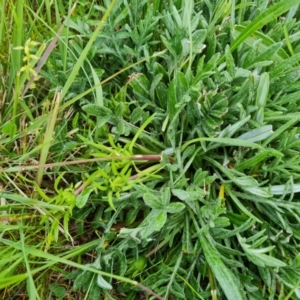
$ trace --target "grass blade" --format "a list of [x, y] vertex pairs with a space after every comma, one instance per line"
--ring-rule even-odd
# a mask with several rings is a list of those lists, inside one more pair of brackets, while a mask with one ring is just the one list
[[246, 38], [250, 36], [257, 30], [261, 28], [265, 25], [269, 23], [296, 5], [300, 3], [300, 0], [290, 0], [288, 1], [284, 0], [280, 1], [280, 2], [273, 5], [261, 14], [252, 22], [246, 27], [232, 44], [230, 48], [232, 52], [233, 51], [243, 42], [244, 42]]

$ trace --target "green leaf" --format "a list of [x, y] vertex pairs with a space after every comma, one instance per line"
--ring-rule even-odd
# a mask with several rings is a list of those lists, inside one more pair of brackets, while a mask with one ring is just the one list
[[89, 187], [84, 188], [82, 192], [78, 195], [76, 197], [76, 205], [79, 209], [80, 208], [84, 207], [90, 196], [94, 188], [93, 186], [89, 186]]
[[160, 73], [156, 75], [155, 76], [152, 81], [151, 84], [150, 91], [149, 91], [151, 98], [152, 101], [156, 100], [155, 99], [155, 92], [156, 88], [159, 84], [163, 77], [163, 75], [164, 74]]
[[177, 202], [172, 202], [174, 203], [170, 203], [167, 207], [166, 206], [164, 210], [169, 213], [177, 213], [181, 211], [185, 208], [185, 205], [183, 203]]
[[234, 51], [243, 41], [257, 30], [263, 27], [263, 26], [276, 19], [276, 18], [284, 13], [294, 6], [300, 3], [300, 0], [292, 0], [286, 1], [284, 0], [272, 5], [266, 10], [262, 13], [244, 29], [238, 37], [232, 44], [231, 47], [231, 51]]
[[225, 265], [221, 259], [219, 254], [215, 248], [211, 245], [206, 237], [202, 234], [198, 234], [204, 254], [207, 261], [214, 275], [221, 287], [228, 300], [229, 299], [245, 299], [244, 295], [241, 292], [241, 288], [238, 284], [237, 285], [238, 281], [233, 274]]
[[[277, 62], [281, 62], [288, 58], [288, 54], [286, 52], [282, 47], [282, 43], [280, 42], [277, 43], [268, 36], [258, 31], [257, 31], [252, 34], [246, 38], [245, 43], [251, 47], [259, 40], [263, 41], [258, 46], [259, 55], [255, 57], [253, 61], [249, 61], [247, 65], [243, 66], [246, 68], [252, 67], [255, 62], [263, 61], [271, 58]], [[246, 27], [242, 25], [235, 25], [232, 33], [234, 38], [236, 39], [240, 33], [244, 31]]]
[[130, 120], [132, 124], [136, 124], [137, 122], [142, 120], [143, 118], [144, 111], [143, 113], [143, 111], [140, 107], [136, 107], [132, 112], [131, 115]]
[[107, 289], [109, 290], [113, 288], [112, 287], [111, 284], [106, 281], [103, 277], [102, 275], [98, 274], [97, 277], [97, 283], [100, 288]]
[[265, 107], [269, 90], [269, 76], [266, 72], [262, 74], [261, 75], [259, 79], [259, 83], [257, 91], [256, 102], [256, 104], [259, 108], [264, 107]]
[[147, 238], [155, 232], [160, 231], [164, 225], [167, 219], [167, 214], [165, 211], [157, 210], [153, 209], [143, 221], [139, 226], [139, 228], [141, 228], [140, 236], [145, 239]]
[[114, 128], [113, 133], [119, 136], [124, 134], [126, 130], [126, 129], [125, 125], [123, 121], [120, 121], [116, 124], [118, 125]]
[[162, 195], [162, 203], [164, 207], [168, 205], [170, 201], [171, 197], [170, 189], [171, 188], [167, 187], [163, 190]]
[[1, 132], [4, 134], [5, 134], [9, 135], [14, 136], [14, 135], [17, 130], [17, 126], [14, 121], [8, 121], [8, 122], [4, 124], [1, 128]]
[[172, 121], [173, 120], [175, 116], [177, 111], [176, 107], [177, 101], [177, 97], [176, 82], [174, 79], [170, 84], [168, 90], [167, 103], [169, 119]]
[[148, 207], [150, 207], [154, 209], [161, 209], [163, 208], [162, 199], [150, 192], [147, 192], [143, 194], [143, 198], [145, 203]]
[[80, 275], [78, 275], [73, 284], [73, 288], [74, 290], [78, 290], [80, 288], [87, 287], [89, 285], [93, 275], [91, 272], [87, 271], [83, 271]]
[[57, 282], [54, 283], [49, 286], [49, 288], [53, 293], [56, 297], [61, 298], [65, 296], [66, 294], [66, 289], [64, 288], [65, 287], [59, 286]]
[[202, 128], [206, 135], [210, 137], [217, 135], [219, 127], [223, 122], [222, 116], [227, 113], [228, 109], [228, 102], [226, 96], [222, 94], [215, 94], [210, 92], [205, 95], [205, 99], [201, 105], [200, 110], [202, 118], [200, 124], [199, 124]]
[[259, 223], [262, 223], [262, 221], [251, 213], [242, 203], [235, 195], [231, 189], [230, 188], [228, 184], [224, 184], [225, 188], [226, 191], [237, 206], [243, 213]]
[[300, 58], [300, 53], [298, 53], [286, 59], [275, 67], [272, 70], [270, 73], [270, 78], [273, 79], [277, 79], [282, 73], [291, 69], [292, 67], [293, 66], [299, 62]]
[[270, 187], [270, 192], [274, 195], [280, 195], [293, 193], [299, 193], [300, 191], [300, 184], [294, 184], [290, 185], [274, 185]]
[[103, 106], [100, 106], [96, 104], [88, 104], [82, 107], [82, 109], [90, 115], [100, 117], [112, 117], [113, 115], [112, 111], [108, 108]]
[[210, 141], [211, 143], [209, 147], [210, 150], [216, 148], [220, 147], [220, 143], [221, 144], [224, 146], [238, 146], [243, 147], [256, 148], [260, 149], [263, 147], [258, 144], [253, 143], [245, 140], [240, 139], [228, 138], [196, 138], [185, 143], [181, 148], [182, 151], [184, 151], [189, 145], [197, 142], [206, 141]]
[[159, 82], [155, 91], [156, 93], [156, 95], [159, 101], [160, 106], [165, 109], [166, 109], [168, 105], [168, 101], [165, 100], [168, 99], [168, 89], [166, 85], [162, 82]]
[[160, 36], [161, 40], [165, 46], [170, 52], [175, 58], [176, 56], [176, 51], [173, 47], [173, 45], [165, 38], [166, 37], [162, 35]]
[[246, 140], [250, 142], [255, 142], [259, 141], [264, 140], [273, 134], [272, 125], [266, 125], [259, 128], [257, 128], [245, 133], [238, 137], [238, 139]]
[[172, 194], [178, 198], [179, 199], [183, 201], [193, 201], [198, 200], [198, 199], [203, 197], [205, 193], [204, 194], [204, 190], [202, 194], [197, 191], [189, 191], [177, 189], [172, 189]]
[[269, 144], [272, 141], [277, 138], [278, 138], [279, 135], [286, 131], [286, 130], [297, 122], [299, 121], [300, 117], [298, 114], [297, 116], [293, 118], [286, 123], [281, 126], [266, 139], [263, 144], [265, 146]]
[[228, 72], [233, 79], [235, 76], [235, 64], [234, 59], [231, 53], [229, 45], [227, 45], [225, 49], [225, 53], [226, 67]]
[[[103, 94], [102, 87], [100, 83], [99, 76], [99, 72], [98, 75], [96, 71], [91, 65], [91, 69], [93, 77], [94, 82], [97, 87], [95, 91], [96, 95], [96, 101], [95, 101], [97, 105], [102, 106], [103, 106]], [[104, 73], [104, 70], [100, 70], [100, 74]]]
[[203, 43], [204, 43], [205, 39], [206, 39], [207, 31], [206, 29], [201, 29], [193, 32], [192, 37], [192, 41], [193, 41], [192, 45], [193, 53], [197, 54], [202, 52], [202, 51], [205, 47]]
[[258, 183], [253, 177], [249, 176], [245, 176], [243, 177], [236, 177], [232, 178], [232, 181], [239, 186], [244, 190], [261, 197], [268, 198], [272, 197], [272, 194], [265, 189], [258, 186]]
[[256, 165], [262, 161], [268, 156], [269, 152], [268, 150], [263, 150], [265, 151], [260, 152], [254, 156], [242, 162], [235, 166], [235, 169], [238, 171], [243, 171], [243, 170], [255, 167]]
[[93, 282], [92, 286], [91, 287], [89, 295], [89, 299], [87, 300], [98, 300], [99, 296], [100, 293], [102, 292], [101, 289], [96, 282]]
[[130, 79], [129, 80], [129, 85], [132, 87], [133, 91], [136, 95], [150, 100], [150, 93], [149, 95], [150, 87], [150, 83], [148, 79], [144, 74], [140, 73], [136, 73], [132, 74]]

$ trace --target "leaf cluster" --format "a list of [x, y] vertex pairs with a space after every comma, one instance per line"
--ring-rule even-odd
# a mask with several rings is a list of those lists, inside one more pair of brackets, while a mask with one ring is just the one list
[[[9, 291], [26, 280], [28, 294], [35, 300], [41, 292], [35, 283], [46, 279], [49, 266], [53, 272], [62, 272], [64, 278], [58, 283], [50, 278], [49, 292], [60, 298], [67, 294], [62, 285], [67, 281], [75, 292], [80, 290], [86, 299], [136, 299], [143, 297], [166, 299], [298, 299], [300, 294], [299, 239], [300, 206], [299, 155], [300, 143], [299, 112], [299, 1], [208, 1], [151, 1], [99, 1], [91, 6], [83, 1], [74, 11], [55, 2], [56, 21], [43, 6], [49, 26], [45, 26], [42, 15], [29, 10], [28, 15], [34, 32], [48, 32], [50, 24], [62, 25], [58, 16], [66, 16], [58, 47], [53, 51], [41, 73], [50, 88], [45, 92], [36, 88], [26, 98], [27, 102], [19, 99], [24, 83], [17, 79], [17, 69], [6, 74], [8, 95], [14, 95], [12, 102], [1, 109], [3, 123], [0, 127], [3, 190], [0, 195], [7, 203], [1, 206], [1, 219], [0, 253], [11, 256], [0, 260], [1, 265], [8, 268], [0, 274], [0, 287]], [[52, 94], [62, 102], [51, 106], [48, 102]], [[12, 58], [21, 70], [20, 52]], [[39, 173], [36, 177], [32, 161], [39, 161]], [[14, 31], [15, 47], [23, 46]], [[39, 213], [30, 222], [25, 218], [35, 211]], [[21, 212], [23, 217], [14, 225], [15, 215]], [[41, 180], [41, 175], [50, 182], [50, 187]], [[57, 122], [46, 123], [50, 116]], [[59, 251], [68, 244], [68, 251]], [[62, 264], [70, 267], [62, 271]], [[104, 17], [99, 24], [99, 14]], [[32, 124], [24, 126], [24, 120]]]

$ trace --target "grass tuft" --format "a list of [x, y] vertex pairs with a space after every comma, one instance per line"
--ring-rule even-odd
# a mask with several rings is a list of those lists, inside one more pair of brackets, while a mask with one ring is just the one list
[[299, 225], [300, 159], [299, 119], [300, 93], [299, 0], [263, 1], [259, 0], [151, 1], [124, 0], [114, 1], [52, 1], [34, 2], [24, 1], [0, 1], [0, 249], [0, 299], [214, 299], [300, 299]]

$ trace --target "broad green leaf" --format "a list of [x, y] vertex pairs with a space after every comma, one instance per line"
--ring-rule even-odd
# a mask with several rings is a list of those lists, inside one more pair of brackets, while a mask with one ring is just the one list
[[56, 297], [61, 298], [62, 298], [66, 295], [66, 291], [67, 292], [65, 288], [61, 286], [60, 287], [56, 281], [55, 283], [50, 285], [49, 288], [53, 293]]
[[9, 135], [14, 136], [17, 130], [17, 126], [14, 121], [13, 122], [12, 120], [8, 122], [1, 126], [1, 131], [4, 135], [5, 134]]
[[256, 250], [251, 249], [251, 250], [246, 248], [242, 246], [245, 251], [247, 256], [252, 262], [258, 266], [263, 267], [267, 266], [272, 267], [285, 267], [286, 265], [285, 263], [280, 260], [276, 258], [266, 254], [262, 254], [256, 251], [261, 249], [254, 249]]
[[183, 230], [182, 241], [182, 251], [185, 253], [192, 254], [194, 253], [194, 249], [191, 235], [192, 231], [190, 229], [190, 220], [188, 214], [186, 214], [185, 217], [185, 221]]
[[298, 100], [299, 102], [300, 96], [300, 91], [297, 91], [293, 93], [288, 93], [282, 96], [278, 99], [276, 100], [276, 104], [281, 105], [291, 103], [297, 103]]
[[95, 104], [89, 104], [82, 107], [82, 109], [90, 115], [100, 117], [107, 117], [111, 118], [113, 115], [113, 113], [109, 108]]
[[162, 35], [160, 37], [162, 41], [165, 46], [170, 52], [175, 58], [176, 56], [176, 50], [174, 49], [172, 44]]
[[259, 196], [259, 197], [268, 198], [272, 197], [272, 194], [264, 188], [262, 188], [258, 186], [244, 186], [243, 183], [245, 181], [238, 180], [237, 182], [233, 181], [238, 185], [240, 185], [241, 188], [246, 191], [251, 193], [252, 194]]
[[90, 196], [94, 188], [95, 187], [91, 186], [83, 189], [83, 190], [80, 194], [76, 196], [76, 205], [79, 209], [80, 208], [84, 207]]
[[163, 74], [162, 73], [158, 73], [153, 79], [151, 83], [150, 89], [149, 93], [150, 93], [151, 100], [154, 101], [155, 99], [155, 92], [156, 88], [162, 79], [163, 78]]
[[226, 217], [218, 217], [218, 218], [214, 220], [214, 224], [216, 228], [217, 227], [221, 228], [230, 226], [230, 224], [231, 224], [229, 219]]
[[238, 173], [237, 171], [228, 169], [221, 165], [220, 163], [209, 157], [205, 156], [205, 160], [209, 161], [213, 165], [219, 169], [224, 174], [234, 183], [244, 190], [258, 196], [267, 198], [272, 197], [272, 194], [266, 190], [266, 189], [259, 186], [257, 181], [252, 177], [250, 176], [246, 176], [242, 173]]
[[74, 290], [78, 290], [78, 289], [83, 287], [89, 285], [93, 275], [91, 272], [87, 271], [83, 271], [79, 276], [78, 275], [74, 282], [73, 287]]
[[138, 96], [143, 97], [150, 100], [150, 93], [149, 95], [150, 87], [150, 83], [148, 79], [144, 74], [140, 73], [136, 73], [132, 74], [129, 80], [129, 84], [132, 88], [134, 93]]
[[259, 141], [264, 140], [273, 134], [272, 125], [266, 125], [259, 128], [254, 129], [245, 133], [238, 137], [238, 139], [246, 140], [250, 142], [255, 142]]
[[113, 288], [112, 287], [111, 284], [106, 281], [103, 277], [102, 275], [98, 274], [97, 277], [97, 283], [100, 288], [107, 289], [109, 290]]
[[161, 107], [165, 109], [168, 107], [168, 101], [165, 100], [168, 99], [168, 91], [169, 93], [167, 86], [163, 82], [159, 82], [155, 91], [156, 93], [156, 95], [159, 101], [158, 101]]
[[136, 124], [137, 122], [142, 120], [144, 112], [143, 111], [140, 107], [137, 107], [132, 111], [131, 116], [131, 122], [132, 124]]
[[193, 44], [192, 45], [193, 53], [201, 53], [204, 48], [205, 50], [205, 45], [202, 43], [204, 42], [206, 37], [207, 31], [206, 29], [199, 29], [201, 30], [196, 30], [192, 35]]
[[228, 299], [245, 299], [245, 296], [241, 293], [242, 288], [238, 285], [238, 281], [233, 274], [225, 265], [221, 259], [219, 254], [215, 248], [211, 245], [206, 237], [202, 234], [198, 234], [204, 254], [208, 264], [210, 267], [217, 281], [218, 282], [227, 298]]
[[183, 99], [185, 95], [189, 92], [189, 87], [188, 82], [186, 76], [186, 75], [181, 72], [178, 72], [176, 75], [175, 79], [176, 85], [176, 96], [179, 101]]
[[287, 265], [287, 264], [276, 258], [269, 255], [263, 254], [258, 255], [258, 256], [263, 262], [266, 266], [273, 267], [286, 267]]
[[[219, 228], [210, 230], [214, 233], [213, 236], [216, 239], [220, 238], [223, 239], [232, 237], [241, 232], [243, 232], [247, 230], [254, 225], [256, 221], [254, 219], [250, 218], [249, 218], [246, 220], [241, 222], [241, 225], [232, 230], [224, 230], [220, 231], [220, 234], [218, 234], [217, 229], [219, 232]], [[227, 216], [228, 215], [230, 223], [234, 223], [232, 221], [232, 213], [229, 212], [229, 213], [227, 212]], [[233, 224], [237, 225], [236, 222]], [[229, 215], [229, 214], [230, 214], [230, 218]]]
[[198, 199], [203, 197], [205, 193], [204, 194], [204, 190], [202, 194], [197, 191], [189, 191], [177, 189], [172, 189], [172, 194], [178, 198], [179, 199], [183, 201], [193, 201], [198, 200]]
[[280, 195], [294, 193], [299, 193], [300, 191], [300, 184], [294, 184], [290, 185], [274, 185], [270, 187], [270, 192], [274, 195]]
[[166, 206], [164, 210], [169, 213], [177, 213], [181, 211], [185, 208], [185, 205], [183, 203], [177, 202], [173, 202]]
[[147, 192], [143, 194], [143, 198], [145, 203], [148, 207], [150, 207], [154, 209], [162, 209], [163, 207], [161, 198], [160, 198], [156, 195], [150, 192]]
[[138, 227], [142, 229], [140, 232], [140, 236], [145, 239], [155, 232], [160, 231], [164, 225], [167, 220], [167, 212], [153, 209]]
[[89, 300], [93, 300], [98, 298], [100, 293], [103, 291], [101, 289], [96, 282], [93, 282], [93, 283], [90, 289], [89, 296]]
[[162, 195], [162, 203], [164, 207], [168, 205], [170, 201], [171, 197], [171, 194], [170, 189], [171, 188], [167, 187], [163, 190]]

